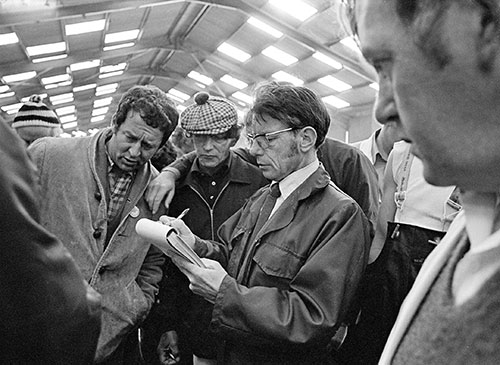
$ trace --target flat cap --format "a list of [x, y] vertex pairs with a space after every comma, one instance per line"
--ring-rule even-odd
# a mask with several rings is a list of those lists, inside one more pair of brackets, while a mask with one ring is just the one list
[[223, 133], [227, 131], [238, 122], [238, 116], [236, 108], [234, 104], [225, 98], [211, 96], [205, 92], [199, 92], [194, 96], [195, 103], [188, 106], [181, 114], [181, 127], [187, 132], [191, 134], [200, 134], [213, 135]]

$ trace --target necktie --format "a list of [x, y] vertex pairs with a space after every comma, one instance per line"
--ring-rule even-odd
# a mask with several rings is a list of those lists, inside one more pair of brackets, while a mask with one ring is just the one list
[[258, 233], [262, 228], [268, 219], [276, 202], [276, 200], [281, 194], [278, 183], [273, 183], [270, 187], [269, 192], [265, 199], [260, 211], [257, 221], [255, 225], [252, 233], [252, 237], [251, 241], [253, 241]]

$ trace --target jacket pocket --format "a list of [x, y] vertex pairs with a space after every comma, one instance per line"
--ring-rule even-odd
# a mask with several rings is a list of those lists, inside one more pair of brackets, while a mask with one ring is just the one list
[[257, 249], [254, 255], [253, 259], [262, 271], [267, 275], [285, 279], [289, 281], [294, 278], [299, 270], [302, 266], [306, 258], [290, 250], [286, 247], [281, 247], [269, 242], [262, 242]]
[[144, 319], [147, 314], [148, 310], [148, 302], [142, 290], [139, 286], [135, 280], [127, 285], [126, 289], [127, 301], [126, 299], [127, 306], [126, 310], [128, 311], [129, 315], [132, 320], [132, 323], [140, 323]]

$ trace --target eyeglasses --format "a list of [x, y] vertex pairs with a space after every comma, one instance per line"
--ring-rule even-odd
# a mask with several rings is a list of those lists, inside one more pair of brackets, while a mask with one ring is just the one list
[[257, 142], [258, 146], [263, 149], [265, 149], [269, 148], [269, 146], [270, 142], [274, 140], [276, 135], [286, 132], [292, 131], [296, 129], [297, 128], [290, 127], [288, 128], [272, 132], [257, 134], [247, 134], [247, 138], [249, 142], [249, 146], [252, 147], [254, 141]]

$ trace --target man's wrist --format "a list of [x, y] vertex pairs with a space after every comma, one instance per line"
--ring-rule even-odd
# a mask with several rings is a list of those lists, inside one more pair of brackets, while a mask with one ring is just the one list
[[177, 180], [179, 179], [180, 175], [180, 174], [179, 170], [173, 167], [172, 167], [166, 166], [168, 167], [164, 167], [161, 171], [161, 173], [169, 173], [173, 174], [174, 179]]

